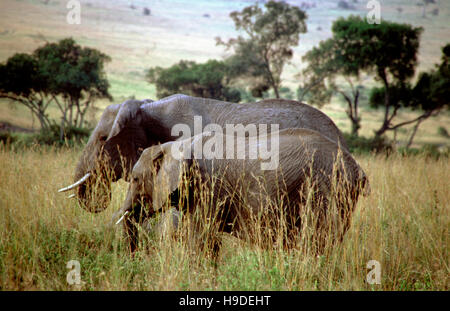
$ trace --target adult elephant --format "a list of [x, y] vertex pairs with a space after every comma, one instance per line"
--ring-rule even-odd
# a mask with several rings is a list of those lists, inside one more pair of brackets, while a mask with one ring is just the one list
[[[234, 147], [225, 146], [226, 135], [205, 132], [187, 139], [169, 142], [145, 149], [132, 171], [132, 176], [126, 199], [119, 213], [123, 215], [124, 223], [131, 251], [136, 250], [138, 234], [136, 223], [143, 224], [158, 211], [163, 211], [175, 204], [189, 215], [194, 215], [194, 222], [200, 244], [216, 248], [220, 245], [219, 232], [232, 232], [238, 236], [253, 238], [259, 234], [269, 234], [269, 242], [274, 240], [290, 247], [302, 231], [302, 224], [314, 228], [313, 241], [317, 252], [321, 253], [327, 244], [341, 240], [347, 230], [360, 193], [369, 189], [368, 181], [364, 172], [349, 152], [339, 148], [338, 144], [315, 131], [306, 129], [286, 129], [253, 139], [249, 137], [244, 139], [245, 153], [236, 156], [235, 150], [243, 142], [234, 141]], [[257, 149], [264, 145], [273, 151], [274, 158], [264, 157]], [[226, 150], [227, 156], [204, 152], [207, 146], [215, 150]], [[202, 154], [195, 153], [198, 145], [206, 146]], [[277, 165], [266, 166], [269, 162]], [[263, 214], [267, 218], [259, 218]]]
[[245, 126], [251, 124], [279, 124], [279, 129], [290, 128], [305, 128], [315, 130], [340, 145], [343, 149], [348, 150], [346, 143], [341, 133], [332, 120], [319, 110], [300, 102], [289, 100], [264, 100], [256, 103], [242, 104], [231, 103], [210, 99], [199, 98], [178, 94], [156, 101], [148, 101], [128, 100], [121, 104], [113, 105], [107, 107], [83, 151], [75, 170], [75, 183], [58, 191], [67, 191], [76, 188], [76, 195], [82, 207], [91, 212], [101, 212], [108, 206], [111, 194], [110, 189], [111, 183], [126, 176], [138, 159], [143, 149], [157, 144], [175, 140], [180, 137], [172, 134], [172, 128], [178, 124], [184, 124], [188, 126], [193, 134], [196, 130], [194, 126], [194, 117], [201, 118], [203, 126], [213, 123], [223, 127], [227, 124], [241, 124]]

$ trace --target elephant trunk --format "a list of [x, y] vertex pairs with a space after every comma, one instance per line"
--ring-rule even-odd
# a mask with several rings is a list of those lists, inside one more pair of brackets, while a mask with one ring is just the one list
[[75, 178], [76, 182], [72, 185], [65, 188], [75, 189], [76, 196], [81, 207], [87, 211], [93, 213], [98, 213], [104, 211], [109, 205], [111, 197], [111, 178], [105, 173], [106, 171], [97, 166], [97, 169], [88, 169], [85, 163], [89, 163], [86, 158], [86, 161], [81, 160], [77, 166], [75, 173]]
[[76, 191], [76, 195], [81, 207], [87, 211], [93, 213], [98, 213], [104, 211], [109, 205], [111, 198], [111, 184], [109, 180], [101, 177], [97, 175], [91, 174], [87, 181], [79, 186]]

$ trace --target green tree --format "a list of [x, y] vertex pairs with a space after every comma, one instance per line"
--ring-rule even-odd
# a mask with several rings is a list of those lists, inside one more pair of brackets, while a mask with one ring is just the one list
[[104, 69], [104, 62], [111, 60], [108, 56], [94, 49], [82, 47], [76, 44], [72, 38], [61, 40], [57, 43], [48, 43], [37, 49], [31, 54], [16, 54], [7, 60], [5, 64], [0, 64], [0, 98], [7, 98], [26, 106], [38, 117], [42, 129], [48, 129], [51, 123], [46, 111], [50, 104], [55, 103], [62, 113], [61, 123], [61, 134], [65, 125], [83, 127], [85, 113], [95, 100], [101, 98], [113, 99], [108, 91], [109, 86]]
[[177, 93], [184, 93], [192, 96], [212, 98], [222, 100], [236, 102], [240, 102], [240, 94], [238, 90], [234, 89], [229, 86], [228, 69], [224, 62], [214, 60], [210, 60], [203, 64], [198, 64], [192, 61], [182, 61], [168, 68], [157, 67], [149, 69], [147, 76], [148, 82], [156, 84], [157, 96], [161, 98]]
[[[445, 109], [449, 110], [450, 104], [450, 43], [442, 48], [442, 62], [433, 69], [427, 72], [420, 73], [419, 77], [414, 87], [407, 85], [402, 88], [394, 87], [389, 90], [392, 105], [395, 111], [402, 107], [408, 107], [412, 109], [421, 111], [420, 115], [413, 119], [399, 123], [390, 127], [389, 130], [395, 130], [400, 127], [405, 125], [414, 124], [412, 133], [407, 143], [406, 147], [410, 147], [421, 123], [430, 117], [436, 116]], [[386, 94], [385, 87], [372, 89], [370, 100], [371, 105], [376, 106], [383, 106]]]
[[401, 105], [396, 105], [392, 97], [395, 92], [391, 92], [391, 89], [401, 90], [406, 88], [406, 86], [414, 76], [417, 63], [417, 55], [419, 47], [419, 40], [423, 29], [413, 27], [407, 24], [400, 24], [382, 20], [380, 24], [370, 24], [358, 16], [351, 16], [345, 19], [341, 18], [333, 23], [332, 29], [335, 42], [343, 51], [339, 53], [339, 62], [344, 64], [351, 70], [348, 72], [364, 72], [373, 76], [376, 80], [381, 82], [385, 90], [383, 104], [378, 107], [384, 108], [383, 120], [381, 126], [375, 133], [378, 138], [393, 127], [393, 121]]
[[51, 97], [48, 88], [48, 81], [40, 74], [38, 61], [31, 55], [18, 53], [8, 59], [5, 64], [0, 64], [0, 98], [6, 98], [25, 105], [39, 121], [42, 129], [49, 127], [50, 123], [46, 110], [51, 102]]
[[72, 126], [82, 127], [84, 124], [84, 117], [88, 109], [95, 100], [103, 98], [113, 100], [108, 90], [109, 86], [104, 69], [104, 63], [110, 61], [110, 57], [95, 49], [79, 46], [72, 38], [62, 40], [57, 43], [48, 43], [38, 49], [33, 53], [40, 63], [40, 73], [45, 80], [48, 81], [48, 88], [52, 95], [62, 114], [62, 122]]
[[229, 68], [231, 77], [247, 79], [254, 97], [261, 97], [262, 93], [272, 88], [276, 97], [280, 97], [281, 76], [284, 66], [293, 56], [293, 48], [299, 44], [299, 37], [301, 33], [305, 33], [307, 29], [305, 22], [307, 18], [306, 13], [296, 6], [291, 6], [285, 2], [267, 1], [263, 9], [256, 4], [245, 8], [240, 12], [234, 11], [230, 15], [234, 22], [236, 30], [241, 31], [245, 34], [224, 42], [220, 37], [216, 38], [217, 44], [226, 46], [228, 50], [235, 51], [226, 61]]
[[[298, 96], [300, 101], [307, 100], [311, 105], [316, 105], [320, 107], [329, 102], [334, 94], [339, 94], [343, 98], [347, 105], [346, 113], [351, 122], [352, 127], [351, 134], [357, 136], [360, 128], [361, 118], [359, 114], [359, 100], [361, 96], [362, 85], [360, 85], [360, 79], [361, 69], [357, 63], [353, 62], [348, 62], [343, 56], [346, 51], [346, 46], [339, 43], [333, 32], [333, 37], [327, 40], [320, 42], [319, 46], [314, 48], [306, 53], [302, 60], [308, 63], [301, 76], [304, 82], [299, 88], [299, 92]], [[339, 83], [338, 78], [343, 78], [347, 85]]]

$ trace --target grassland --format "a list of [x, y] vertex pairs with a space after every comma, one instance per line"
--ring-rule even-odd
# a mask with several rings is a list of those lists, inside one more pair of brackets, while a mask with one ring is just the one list
[[[0, 207], [0, 289], [7, 290], [214, 290], [450, 290], [449, 275], [450, 182], [448, 178], [448, 159], [433, 160], [420, 157], [399, 157], [368, 156], [356, 158], [370, 178], [372, 193], [360, 199], [352, 225], [342, 244], [333, 248], [328, 256], [317, 257], [300, 251], [264, 250], [229, 236], [224, 236], [224, 245], [220, 254], [216, 271], [210, 259], [188, 252], [185, 245], [178, 240], [152, 238], [145, 240], [135, 257], [130, 257], [120, 228], [111, 229], [107, 225], [113, 212], [118, 209], [125, 197], [126, 185], [120, 182], [114, 186], [111, 207], [101, 214], [90, 214], [79, 208], [75, 202], [56, 192], [59, 187], [70, 182], [79, 149], [36, 148], [19, 152], [0, 147]], [[71, 260], [79, 260], [81, 267], [82, 286], [76, 288], [66, 282], [67, 264]], [[371, 259], [381, 263], [381, 285], [366, 284], [367, 263]]]
[[[55, 190], [72, 181], [73, 170], [82, 148], [35, 147], [30, 149], [11, 150], [0, 144], [0, 290], [331, 290], [449, 290], [449, 255], [450, 201], [449, 158], [434, 160], [422, 156], [404, 157], [395, 154], [388, 158], [375, 155], [358, 156], [357, 159], [370, 178], [372, 194], [360, 199], [352, 225], [342, 244], [334, 248], [328, 256], [317, 258], [297, 251], [263, 250], [226, 235], [216, 270], [211, 262], [203, 256], [191, 256], [184, 245], [178, 241], [151, 238], [145, 241], [138, 253], [132, 259], [128, 254], [120, 228], [111, 229], [107, 225], [113, 212], [117, 210], [125, 198], [126, 184], [120, 181], [113, 187], [113, 199], [109, 209], [98, 215], [89, 214]], [[229, 12], [243, 8], [253, 1], [132, 1], [137, 9], [131, 9], [128, 1], [82, 1], [82, 25], [66, 24], [66, 1], [50, 0], [47, 5], [37, 0], [1, 0], [0, 5], [0, 62], [18, 52], [31, 52], [46, 41], [53, 41], [69, 36], [74, 37], [78, 43], [99, 49], [113, 57], [106, 69], [115, 103], [133, 96], [137, 98], [155, 98], [155, 88], [143, 80], [145, 69], [155, 65], [168, 66], [182, 59], [202, 61], [223, 56], [224, 51], [215, 45], [214, 36], [226, 38], [235, 35]], [[440, 60], [440, 46], [450, 41], [450, 2], [439, 0], [440, 16], [429, 15], [425, 20], [414, 1], [400, 0], [382, 1], [382, 18], [425, 27], [420, 50], [420, 70], [428, 69]], [[336, 17], [365, 12], [365, 1], [359, 1], [357, 12], [336, 9], [336, 1], [315, 1], [319, 7], [308, 11], [308, 33], [302, 36], [292, 63], [287, 66], [283, 78], [284, 84], [294, 89], [298, 84], [296, 74], [302, 66], [301, 55], [330, 34], [331, 23]], [[429, 143], [449, 146], [450, 139], [437, 135], [438, 126], [450, 130], [448, 113], [423, 123], [416, 137], [417, 146]], [[38, 123], [25, 108], [0, 101], [0, 119], [22, 127], [37, 128]], [[329, 115], [342, 130], [348, 131], [349, 125], [342, 102], [336, 100], [321, 109]], [[381, 113], [362, 107], [362, 135], [369, 137], [380, 124]], [[66, 282], [68, 260], [79, 260], [83, 285], [77, 289]], [[381, 262], [381, 285], [370, 285], [366, 283], [367, 263], [370, 259]], [[97, 102], [98, 111], [93, 111], [89, 117], [93, 123], [108, 102]], [[411, 129], [406, 127], [397, 134], [401, 144], [409, 136]], [[400, 114], [400, 120], [411, 118], [416, 112], [406, 111]], [[144, 5], [152, 9], [151, 17], [141, 15]], [[49, 115], [57, 115], [56, 109], [52, 107]], [[398, 7], [404, 8], [401, 14], [396, 11]]]

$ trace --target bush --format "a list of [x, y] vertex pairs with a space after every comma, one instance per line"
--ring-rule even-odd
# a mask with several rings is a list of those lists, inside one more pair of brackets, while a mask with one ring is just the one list
[[426, 158], [430, 158], [436, 160], [442, 157], [446, 158], [450, 156], [450, 149], [449, 147], [443, 148], [440, 147], [440, 145], [434, 144], [426, 144], [420, 148], [407, 148], [403, 147], [398, 149], [398, 152], [403, 156], [423, 156]]
[[34, 142], [41, 145], [62, 145], [66, 143], [72, 145], [78, 143], [86, 142], [90, 135], [91, 130], [86, 128], [80, 128], [72, 126], [64, 128], [63, 140], [60, 139], [60, 125], [54, 123], [47, 129], [43, 130], [38, 134], [34, 135]]
[[348, 133], [344, 133], [344, 137], [348, 145], [350, 152], [359, 154], [364, 153], [373, 153], [371, 152], [380, 153], [385, 153], [389, 154], [392, 150], [392, 146], [388, 140], [384, 137], [380, 138], [375, 137], [373, 138], [368, 138], [360, 136], [355, 136]]
[[0, 142], [6, 145], [13, 143], [17, 140], [17, 137], [13, 134], [7, 131], [0, 131]]
[[86, 143], [90, 135], [91, 130], [86, 128], [70, 127], [65, 128], [62, 141], [60, 138], [60, 126], [54, 122], [48, 129], [42, 130], [38, 134], [14, 133], [4, 131], [0, 132], [0, 144], [9, 145], [18, 148], [30, 147], [34, 145], [48, 145], [61, 146], [66, 145], [73, 146], [77, 144], [82, 144]]
[[445, 127], [440, 126], [438, 129], [437, 134], [438, 132], [438, 136], [439, 135], [446, 138], [450, 138], [450, 136], [448, 132]]

